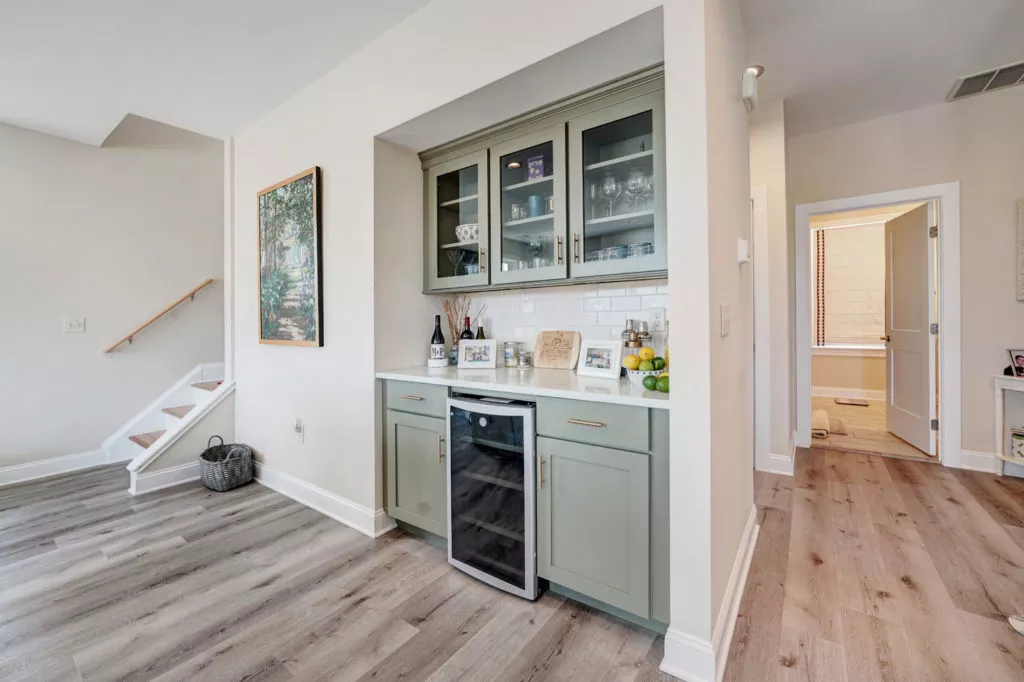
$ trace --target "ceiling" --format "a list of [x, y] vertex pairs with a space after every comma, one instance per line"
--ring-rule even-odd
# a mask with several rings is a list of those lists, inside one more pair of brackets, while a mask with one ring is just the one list
[[764, 65], [767, 70], [758, 82], [761, 103], [785, 99], [787, 136], [803, 134], [944, 101], [956, 78], [1024, 59], [1024, 2], [1019, 0], [740, 0], [747, 34], [747, 61]]
[[855, 226], [888, 222], [919, 206], [923, 205], [923, 201], [912, 203], [852, 210], [842, 212], [812, 215], [809, 222], [812, 229], [817, 228]]
[[428, 0], [393, 0], [370, 2], [363, 0], [175, 0], [171, 2], [139, 2], [135, 0], [52, 0], [45, 2], [20, 2], [6, 8], [0, 26], [0, 122], [19, 126], [99, 146], [129, 113], [214, 137], [227, 137], [317, 78], [408, 15], [425, 5]]

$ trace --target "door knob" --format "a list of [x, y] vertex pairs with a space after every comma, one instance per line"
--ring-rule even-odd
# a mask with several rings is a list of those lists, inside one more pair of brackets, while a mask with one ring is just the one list
[[884, 336], [880, 337], [880, 340], [885, 341], [883, 342], [889, 343], [891, 339], [889, 335]]

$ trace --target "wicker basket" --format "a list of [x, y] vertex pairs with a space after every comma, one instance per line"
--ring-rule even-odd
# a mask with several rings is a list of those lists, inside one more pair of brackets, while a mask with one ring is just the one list
[[[209, 438], [207, 449], [200, 454], [201, 464], [201, 478], [204, 485], [211, 490], [223, 492], [248, 484], [253, 480], [252, 450], [249, 446], [241, 444], [224, 444], [223, 438], [216, 435]], [[211, 445], [214, 438], [220, 439], [220, 444], [216, 446]]]

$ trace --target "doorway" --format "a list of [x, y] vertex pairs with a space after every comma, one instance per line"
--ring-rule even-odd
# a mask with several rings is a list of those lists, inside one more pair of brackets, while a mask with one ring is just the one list
[[[926, 430], [937, 408], [920, 399], [934, 384], [935, 363], [928, 365], [929, 353], [907, 354], [888, 343], [893, 327], [907, 327], [908, 312], [915, 312], [913, 326], [927, 328], [931, 317], [927, 304], [934, 306], [934, 288], [926, 268], [935, 251], [928, 243], [928, 227], [933, 224], [932, 211], [924, 202], [815, 215], [811, 217], [811, 307], [812, 329], [811, 364], [812, 397], [811, 401], [812, 447], [934, 461], [934, 434]], [[886, 254], [904, 247], [924, 253], [892, 253], [892, 266]], [[923, 366], [902, 367], [918, 357], [924, 358]], [[889, 375], [895, 380], [897, 391], [889, 391]], [[898, 287], [901, 301], [890, 301]], [[909, 385], [912, 380], [924, 384], [920, 387]], [[914, 268], [918, 272], [906, 273], [903, 268]], [[908, 310], [912, 305], [923, 309]]]
[[958, 183], [934, 186], [796, 206], [796, 341], [797, 425], [796, 444], [943, 462], [956, 467], [960, 460]]

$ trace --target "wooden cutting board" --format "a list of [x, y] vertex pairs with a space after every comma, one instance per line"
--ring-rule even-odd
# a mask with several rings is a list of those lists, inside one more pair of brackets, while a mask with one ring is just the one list
[[564, 331], [541, 331], [536, 340], [534, 363], [535, 367], [571, 370], [576, 366], [581, 344], [581, 337], [578, 332]]

